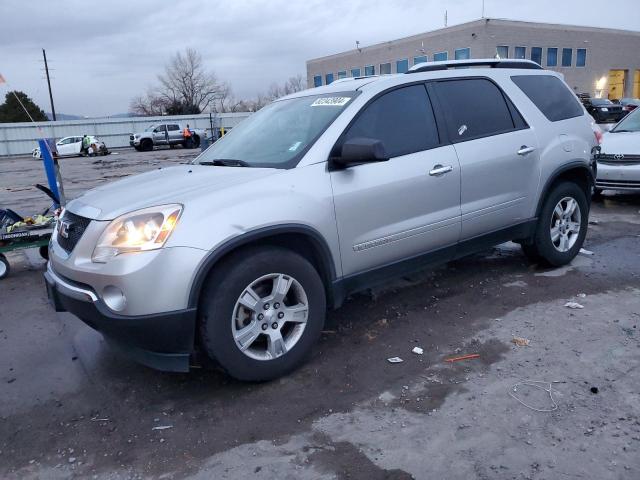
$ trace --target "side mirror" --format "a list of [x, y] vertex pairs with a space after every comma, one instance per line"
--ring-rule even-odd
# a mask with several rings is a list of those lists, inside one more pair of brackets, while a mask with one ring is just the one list
[[375, 162], [388, 161], [389, 157], [383, 144], [380, 140], [371, 138], [361, 137], [356, 137], [348, 140], [342, 145], [340, 155], [331, 158], [332, 163], [339, 168], [345, 168], [352, 165]]

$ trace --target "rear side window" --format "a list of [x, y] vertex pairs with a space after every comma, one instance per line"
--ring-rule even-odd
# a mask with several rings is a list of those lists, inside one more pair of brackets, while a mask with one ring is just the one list
[[170, 125], [167, 125], [167, 130], [170, 131], [176, 131], [180, 130], [179, 125], [172, 124], [168, 124]]
[[396, 89], [384, 94], [365, 107], [345, 134], [343, 142], [351, 138], [364, 137], [377, 139], [382, 141], [388, 154], [391, 158], [433, 148], [439, 144], [439, 139], [435, 119], [425, 86], [420, 84]]
[[581, 116], [584, 112], [582, 107], [574, 95], [561, 80], [554, 76], [548, 75], [521, 75], [511, 77], [512, 81], [518, 86], [546, 117], [549, 120], [553, 122]]
[[510, 109], [500, 89], [489, 80], [480, 78], [444, 81], [435, 83], [435, 88], [442, 103], [449, 134], [453, 143], [512, 131], [516, 128]]

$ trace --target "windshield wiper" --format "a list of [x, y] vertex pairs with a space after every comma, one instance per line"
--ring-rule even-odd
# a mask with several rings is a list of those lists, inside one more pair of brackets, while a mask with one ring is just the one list
[[621, 129], [617, 129], [610, 131], [613, 133], [629, 133], [634, 132], [633, 130]]
[[252, 167], [248, 162], [242, 160], [232, 159], [216, 159], [212, 161], [207, 161], [199, 162], [200, 165], [213, 166], [221, 166], [242, 167]]

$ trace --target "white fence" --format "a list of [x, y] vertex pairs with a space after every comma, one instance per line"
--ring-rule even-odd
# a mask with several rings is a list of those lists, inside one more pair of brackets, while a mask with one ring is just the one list
[[66, 121], [49, 122], [0, 123], [0, 156], [29, 154], [37, 145], [37, 140], [41, 138], [53, 138], [58, 139], [69, 136], [93, 135], [104, 141], [108, 148], [122, 147], [129, 146], [129, 137], [131, 133], [142, 131], [151, 124], [159, 122], [175, 121], [189, 124], [191, 128], [206, 129], [211, 136], [211, 128], [216, 129], [223, 127], [227, 129], [232, 128], [251, 113], [234, 113], [214, 114], [211, 119], [209, 114], [152, 117], [107, 118], [89, 119]]

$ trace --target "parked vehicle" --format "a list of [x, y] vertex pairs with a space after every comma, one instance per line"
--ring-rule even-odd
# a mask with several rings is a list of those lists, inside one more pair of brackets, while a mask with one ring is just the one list
[[635, 109], [639, 106], [640, 106], [640, 99], [628, 98], [622, 98], [619, 103], [623, 108], [624, 113], [625, 111], [625, 115], [629, 113]]
[[199, 148], [202, 139], [206, 138], [206, 131], [203, 129], [197, 129], [189, 128], [191, 135], [190, 139], [184, 136], [184, 131], [187, 126], [182, 123], [160, 123], [154, 124], [146, 128], [143, 132], [130, 134], [130, 145], [139, 151], [149, 151], [153, 150], [154, 146], [167, 145], [172, 148], [177, 145], [181, 145], [185, 148]]
[[188, 371], [190, 358], [199, 352], [215, 360], [234, 378], [253, 381], [277, 378], [299, 365], [323, 330], [326, 308], [336, 308], [352, 293], [414, 270], [446, 262], [509, 240], [519, 242], [528, 258], [557, 266], [569, 263], [581, 249], [587, 230], [593, 177], [591, 152], [596, 143], [590, 118], [559, 74], [545, 70], [530, 60], [487, 60], [420, 63], [404, 74], [356, 78], [282, 97], [251, 116], [189, 164], [156, 170], [98, 188], [69, 203], [51, 243], [50, 259], [45, 277], [49, 295], [57, 310], [72, 312], [146, 365], [173, 371]]
[[587, 111], [598, 123], [611, 122], [617, 122], [624, 117], [625, 113], [622, 106], [618, 104], [614, 104], [611, 100], [598, 98], [590, 98], [583, 103]]
[[634, 192], [640, 192], [640, 109], [636, 109], [608, 132], [604, 133], [600, 147], [600, 153], [596, 156], [597, 164], [596, 195], [607, 189]]
[[[82, 148], [83, 136], [69, 136], [61, 139], [56, 142], [56, 148], [58, 156], [62, 157], [67, 156], [82, 156], [88, 154]], [[107, 155], [109, 152], [105, 144], [96, 137], [94, 136], [88, 136], [90, 145], [96, 145], [96, 155]], [[32, 150], [32, 157], [35, 158], [41, 159], [42, 157], [39, 146]]]

